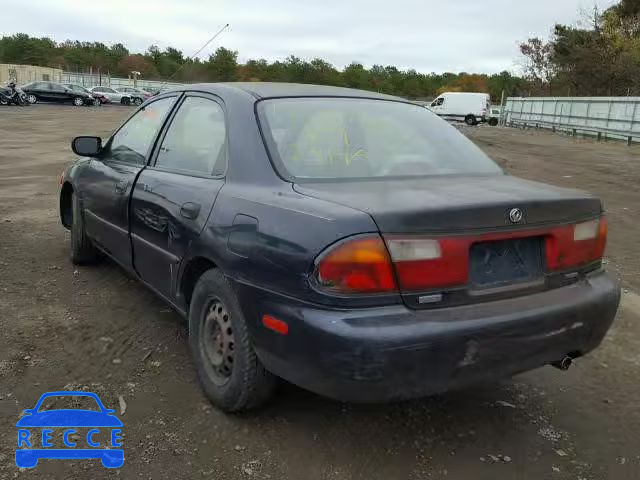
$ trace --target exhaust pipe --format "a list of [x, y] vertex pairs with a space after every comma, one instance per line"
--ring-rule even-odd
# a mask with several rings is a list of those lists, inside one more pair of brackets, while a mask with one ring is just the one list
[[572, 359], [570, 356], [566, 356], [561, 360], [556, 362], [552, 362], [551, 365], [556, 368], [563, 371], [567, 371], [570, 367], [572, 364]]

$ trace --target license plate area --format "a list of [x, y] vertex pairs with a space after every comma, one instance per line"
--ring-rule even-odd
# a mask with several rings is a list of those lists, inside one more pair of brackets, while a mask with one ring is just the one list
[[544, 271], [543, 258], [543, 237], [530, 237], [526, 238], [481, 242], [472, 245], [470, 253], [470, 280], [472, 285], [477, 288], [489, 288], [529, 282], [541, 279]]

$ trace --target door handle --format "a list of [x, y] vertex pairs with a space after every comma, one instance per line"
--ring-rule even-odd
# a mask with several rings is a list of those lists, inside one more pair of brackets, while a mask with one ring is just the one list
[[129, 183], [128, 181], [120, 181], [115, 184], [115, 192], [118, 194], [124, 194], [127, 190]]
[[201, 205], [191, 202], [187, 202], [181, 206], [180, 213], [183, 217], [190, 219], [196, 219], [200, 211]]

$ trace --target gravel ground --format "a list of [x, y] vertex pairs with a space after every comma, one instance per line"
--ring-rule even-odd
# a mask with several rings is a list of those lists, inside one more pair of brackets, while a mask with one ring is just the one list
[[[57, 219], [58, 174], [73, 159], [68, 146], [72, 135], [109, 133], [131, 110], [119, 107], [92, 109], [40, 105], [28, 108], [0, 109], [0, 365], [0, 479], [21, 478], [278, 479], [636, 479], [640, 477], [640, 296], [640, 268], [637, 245], [640, 234], [640, 148], [611, 143], [598, 144], [540, 132], [481, 127], [466, 133], [513, 175], [589, 190], [605, 199], [611, 221], [608, 265], [624, 285], [623, 308], [602, 347], [565, 373], [547, 367], [511, 379], [437, 397], [400, 404], [366, 406], [336, 403], [291, 386], [282, 386], [275, 401], [259, 412], [237, 416], [224, 415], [210, 406], [199, 389], [187, 347], [185, 324], [162, 302], [108, 261], [96, 267], [74, 268], [68, 261], [68, 235]], [[43, 392], [62, 389], [84, 389], [98, 393], [107, 407], [115, 408], [123, 422], [124, 467], [106, 471], [98, 461], [41, 461], [34, 470], [17, 470], [13, 458], [18, 438], [15, 424], [24, 408], [31, 408]], [[120, 396], [127, 410], [122, 416]]]

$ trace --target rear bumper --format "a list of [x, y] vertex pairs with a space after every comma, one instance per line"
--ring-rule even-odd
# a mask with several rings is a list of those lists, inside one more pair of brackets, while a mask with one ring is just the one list
[[560, 360], [567, 354], [577, 357], [590, 351], [599, 345], [613, 321], [620, 298], [619, 288], [604, 272], [598, 272], [572, 285], [536, 294], [482, 304], [423, 311], [416, 311], [400, 306], [344, 311], [329, 310], [305, 304], [250, 286], [235, 284], [247, 319], [258, 319], [268, 313], [289, 323], [289, 334], [284, 336], [266, 329], [256, 322], [250, 322], [257, 353], [266, 368], [282, 378], [314, 392], [343, 401], [374, 402], [413, 398], [446, 391], [479, 382], [509, 376]]

